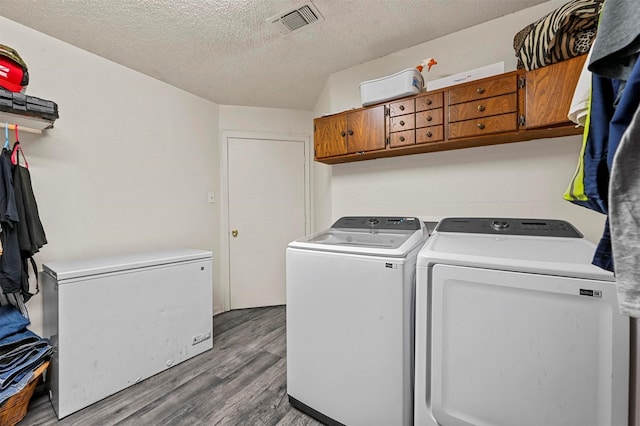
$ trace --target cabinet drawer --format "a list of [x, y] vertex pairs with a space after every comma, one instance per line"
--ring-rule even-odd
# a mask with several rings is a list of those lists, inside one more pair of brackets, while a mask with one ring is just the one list
[[516, 92], [517, 90], [517, 76], [516, 74], [504, 77], [481, 80], [477, 82], [471, 83], [449, 90], [449, 105], [481, 99]]
[[416, 134], [415, 138], [416, 140], [416, 144], [426, 143], [431, 142], [440, 141], [444, 139], [444, 132], [442, 124], [437, 126], [416, 129]]
[[453, 105], [449, 107], [449, 121], [453, 122], [489, 116], [509, 113], [517, 111], [517, 96], [515, 92], [511, 94], [503, 95], [485, 99]]
[[400, 132], [392, 133], [389, 138], [389, 142], [391, 147], [396, 147], [400, 146], [411, 145], [415, 143], [415, 131], [411, 130]]
[[415, 111], [414, 104], [414, 98], [409, 100], [402, 101], [400, 102], [396, 102], [389, 104], [389, 115], [392, 117], [400, 115], [412, 113]]
[[517, 114], [514, 113], [500, 115], [452, 123], [449, 126], [449, 139], [483, 135], [517, 130]]
[[390, 118], [389, 131], [390, 133], [395, 132], [403, 131], [415, 128], [415, 114], [410, 114], [408, 115], [404, 115]]
[[439, 125], [443, 124], [443, 108], [438, 109], [423, 111], [416, 114], [415, 123], [417, 128]]
[[421, 111], [428, 110], [443, 107], [443, 93], [437, 93], [435, 94], [422, 96], [415, 98], [415, 111]]

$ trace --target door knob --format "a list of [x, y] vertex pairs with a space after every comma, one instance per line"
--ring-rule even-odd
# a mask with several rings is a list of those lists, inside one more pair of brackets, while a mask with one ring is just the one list
[[234, 229], [233, 231], [232, 229], [232, 235], [234, 238], [238, 236], [238, 230]]

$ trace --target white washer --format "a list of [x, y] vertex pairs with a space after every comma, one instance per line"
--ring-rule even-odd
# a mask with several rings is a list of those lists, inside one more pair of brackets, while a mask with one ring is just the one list
[[413, 358], [413, 316], [416, 257], [428, 234], [425, 224], [415, 217], [343, 217], [327, 230], [289, 244], [286, 255], [287, 311], [287, 391], [292, 405], [329, 425], [403, 426], [413, 424], [412, 372]]
[[628, 416], [629, 342], [629, 319], [619, 314], [613, 275], [590, 264], [596, 247], [567, 222], [554, 220], [466, 218], [449, 218], [442, 220], [419, 254], [417, 265], [415, 426], [448, 425], [626, 425]]

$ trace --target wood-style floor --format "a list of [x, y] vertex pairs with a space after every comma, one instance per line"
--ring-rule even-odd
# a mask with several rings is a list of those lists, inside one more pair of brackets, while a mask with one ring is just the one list
[[285, 306], [239, 310], [223, 313], [214, 317], [214, 348], [58, 421], [43, 387], [39, 386], [31, 401], [27, 415], [18, 426], [53, 425], [63, 426], [156, 425], [245, 425], [249, 426], [268, 425], [321, 425], [316, 421], [289, 405], [286, 389], [286, 359]]

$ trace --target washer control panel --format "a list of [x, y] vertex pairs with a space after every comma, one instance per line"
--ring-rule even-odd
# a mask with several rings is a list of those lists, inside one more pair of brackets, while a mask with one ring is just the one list
[[562, 237], [573, 238], [582, 238], [583, 236], [575, 227], [568, 222], [562, 220], [548, 219], [495, 218], [445, 218], [439, 222], [436, 231], [443, 232], [475, 233], [482, 234], [538, 236]]
[[348, 216], [338, 219], [332, 226], [332, 228], [339, 229], [354, 229], [403, 230], [417, 230], [421, 229], [421, 223], [419, 219], [415, 217], [392, 217], [378, 216], [374, 217], [366, 216]]

